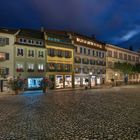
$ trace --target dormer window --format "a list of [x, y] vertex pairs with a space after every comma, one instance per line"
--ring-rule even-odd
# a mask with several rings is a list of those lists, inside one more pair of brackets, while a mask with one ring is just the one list
[[28, 40], [24, 39], [24, 43], [28, 42], [26, 41]]

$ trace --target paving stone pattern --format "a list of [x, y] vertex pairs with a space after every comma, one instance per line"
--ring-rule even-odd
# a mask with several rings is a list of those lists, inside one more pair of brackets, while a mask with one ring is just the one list
[[72, 91], [54, 92], [50, 91], [46, 94], [28, 94], [28, 93], [20, 95], [13, 96], [9, 95], [5, 96], [0, 96], [0, 140], [140, 140], [140, 88], [139, 87], [135, 88], [115, 88], [109, 89], [87, 90]]

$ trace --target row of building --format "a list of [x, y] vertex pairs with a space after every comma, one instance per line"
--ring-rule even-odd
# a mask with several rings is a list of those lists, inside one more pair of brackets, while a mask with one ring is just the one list
[[[120, 62], [127, 62], [133, 64], [140, 63], [140, 58], [139, 53], [115, 46], [110, 44], [106, 44], [91, 37], [84, 36], [73, 32], [58, 31], [40, 30], [40, 31], [28, 29], [11, 29], [1, 28], [0, 31], [0, 79], [4, 79], [15, 78], [19, 76], [28, 80], [28, 88], [37, 88], [40, 86], [40, 82], [43, 77], [48, 77], [53, 84], [53, 88], [64, 88], [84, 86], [89, 82], [90, 86], [94, 86], [111, 82], [111, 79], [115, 79], [115, 76], [117, 76], [117, 80], [124, 81], [124, 75], [114, 69], [114, 63], [119, 61]], [[128, 77], [131, 81], [140, 81], [140, 76], [136, 73]]]

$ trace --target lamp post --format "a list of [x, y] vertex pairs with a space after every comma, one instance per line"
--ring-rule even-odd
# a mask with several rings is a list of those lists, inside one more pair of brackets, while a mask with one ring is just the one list
[[92, 72], [89, 72], [90, 78], [90, 89], [91, 87], [91, 82]]
[[118, 74], [116, 72], [115, 74], [115, 86], [117, 86], [117, 78]]

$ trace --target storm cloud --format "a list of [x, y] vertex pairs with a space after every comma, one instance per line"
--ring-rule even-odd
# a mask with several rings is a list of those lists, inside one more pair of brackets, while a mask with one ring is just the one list
[[127, 40], [140, 33], [140, 10], [139, 6], [140, 4], [140, 0], [101, 0], [12, 0], [14, 1], [8, 0], [4, 0], [1, 2], [0, 17], [0, 26], [5, 27], [18, 27], [35, 28], [39, 28], [43, 26], [49, 29], [69, 30], [77, 32], [88, 35], [95, 35], [99, 39], [106, 42], [115, 43], [119, 43]]

